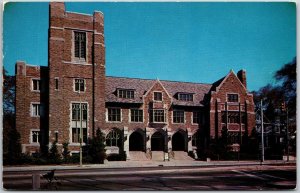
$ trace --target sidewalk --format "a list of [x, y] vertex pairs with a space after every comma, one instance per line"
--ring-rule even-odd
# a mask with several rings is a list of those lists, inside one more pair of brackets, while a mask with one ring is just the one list
[[102, 168], [106, 169], [115, 168], [125, 168], [148, 167], [167, 167], [178, 166], [207, 167], [236, 166], [271, 165], [279, 165], [296, 164], [296, 161], [291, 161], [287, 162], [282, 160], [267, 160], [262, 163], [259, 161], [211, 161], [209, 162], [192, 160], [194, 161], [178, 160], [173, 160], [171, 161], [111, 161], [104, 164], [93, 164], [83, 165], [81, 168], [78, 163], [78, 165], [38, 165], [16, 166], [3, 166], [3, 172], [16, 171], [26, 171], [45, 170], [49, 170], [54, 169], [58, 170], [63, 169], [68, 169], [72, 170], [76, 169], [80, 170], [81, 169], [93, 169], [93, 168], [97, 169]]

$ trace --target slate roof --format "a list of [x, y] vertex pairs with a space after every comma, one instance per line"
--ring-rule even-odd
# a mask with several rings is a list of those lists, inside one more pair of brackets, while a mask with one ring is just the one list
[[[116, 77], [106, 76], [106, 102], [134, 103], [143, 103], [143, 95], [154, 85], [157, 80], [149, 79], [125, 78], [120, 77]], [[161, 83], [170, 95], [173, 101], [173, 105], [192, 106], [203, 106], [201, 102], [204, 100], [204, 96], [211, 90], [212, 84], [192, 83], [187, 82], [169, 81], [163, 81], [162, 79]], [[118, 98], [116, 91], [118, 88], [125, 89], [131, 89], [135, 90], [135, 99], [130, 99]], [[193, 101], [183, 101], [177, 100], [177, 97], [175, 97], [177, 93], [194, 93], [193, 97]]]

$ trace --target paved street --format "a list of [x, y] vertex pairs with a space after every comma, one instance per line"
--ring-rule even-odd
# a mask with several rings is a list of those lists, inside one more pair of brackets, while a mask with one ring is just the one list
[[[55, 176], [57, 176], [59, 183], [49, 186], [45, 180], [41, 178], [41, 189], [46, 190], [52, 189], [63, 190], [271, 190], [294, 189], [296, 185], [296, 165], [282, 165], [278, 166], [266, 165], [263, 166], [257, 165], [255, 166], [224, 166], [214, 167], [210, 166], [206, 167], [189, 166], [181, 167], [174, 166], [170, 167], [158, 167], [120, 168], [74, 169], [60, 169], [56, 171]], [[32, 189], [32, 173], [36, 172], [44, 175], [45, 171], [4, 171], [4, 188], [11, 190], [28, 190]]]

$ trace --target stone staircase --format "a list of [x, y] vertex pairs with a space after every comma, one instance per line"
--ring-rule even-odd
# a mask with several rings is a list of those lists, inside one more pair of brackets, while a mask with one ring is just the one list
[[192, 157], [188, 156], [187, 152], [181, 151], [173, 151], [174, 155], [174, 160], [190, 160], [190, 161], [194, 160]]
[[164, 152], [162, 151], [152, 151], [152, 160], [155, 161], [163, 161], [164, 159]]
[[146, 156], [145, 152], [141, 151], [129, 151], [130, 159], [130, 160], [135, 161], [147, 161], [149, 160]]

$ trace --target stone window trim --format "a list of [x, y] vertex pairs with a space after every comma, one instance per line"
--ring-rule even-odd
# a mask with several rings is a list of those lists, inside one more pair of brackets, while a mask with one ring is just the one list
[[[89, 120], [88, 122], [89, 118], [89, 103], [85, 101], [71, 101], [70, 104], [70, 119], [69, 136], [69, 145], [74, 146], [78, 146], [80, 145], [79, 141], [77, 144], [77, 142], [73, 142], [72, 139], [72, 132], [73, 128], [72, 125], [72, 121], [75, 121], [73, 120], [72, 119], [72, 105], [75, 104], [86, 104], [87, 111], [87, 115], [85, 116], [87, 116], [86, 120], [82, 120], [86, 122], [86, 127], [85, 127], [87, 134], [87, 139], [89, 136], [89, 124], [88, 126]], [[85, 142], [82, 142], [82, 145], [85, 145]], [[80, 125], [77, 126], [80, 128]]]
[[[39, 144], [40, 142], [39, 141], [41, 140], [40, 129], [30, 129], [30, 135], [29, 140], [30, 138], [30, 144]], [[37, 140], [35, 143], [34, 139], [33, 134], [37, 134]]]
[[[172, 124], [185, 124], [186, 122], [186, 118], [185, 111], [183, 110], [173, 109], [172, 112]], [[177, 112], [183, 112], [183, 122], [174, 122], [174, 118], [175, 114], [174, 116], [174, 111]]]
[[[72, 60], [73, 64], [74, 62], [78, 65], [84, 65], [88, 64], [88, 35], [87, 31], [79, 29], [75, 29], [77, 30], [72, 30], [72, 47], [71, 52]], [[76, 57], [75, 54], [75, 33], [84, 33], [85, 35], [85, 58]]]
[[[86, 79], [82, 78], [74, 78], [73, 81], [73, 91], [80, 94], [81, 93], [85, 93], [86, 89]], [[80, 81], [83, 81], [83, 87], [83, 91], [81, 91], [81, 86], [80, 84], [82, 84]], [[79, 84], [79, 89], [80, 90], [76, 90], [76, 84], [78, 84]], [[77, 82], [78, 80], [78, 83]]]
[[178, 93], [178, 100], [183, 101], [193, 101], [193, 97], [194, 99], [193, 94], [194, 93]]
[[[31, 91], [34, 92], [41, 92], [42, 90], [42, 83], [40, 78], [31, 78]], [[37, 87], [37, 89], [33, 88], [35, 87]], [[36, 82], [36, 86], [35, 85]]]
[[[106, 122], [109, 123], [121, 123], [122, 121], [122, 108], [120, 107], [107, 107], [106, 110]], [[109, 109], [119, 109], [120, 111], [120, 121], [109, 121]]]
[[135, 90], [133, 89], [126, 89], [118, 88], [117, 91], [117, 97], [119, 98], [130, 99], [134, 99], [135, 97]]
[[[237, 93], [227, 92], [226, 95], [226, 102], [231, 103], [239, 103], [240, 101], [240, 97], [239, 93]], [[229, 101], [229, 95], [237, 95], [237, 101]]]
[[[163, 92], [161, 91], [153, 91], [153, 101], [158, 102], [162, 102], [163, 100]], [[162, 99], [158, 100], [157, 99], [158, 95], [155, 94], [161, 94], [161, 97], [158, 97]]]
[[[192, 111], [191, 114], [191, 121], [192, 125], [200, 125], [201, 121], [201, 115], [200, 111]], [[194, 113], [198, 113], [198, 121], [196, 124], [194, 121]]]
[[[129, 111], [128, 115], [129, 113], [128, 119], [130, 123], [141, 123], [145, 122], [144, 115], [144, 110], [143, 109], [135, 108], [130, 108]], [[140, 121], [134, 121], [130, 118], [133, 118], [131, 116], [132, 110], [137, 110], [142, 112], [142, 120]]]
[[[41, 103], [39, 102], [31, 102], [30, 105], [30, 117], [41, 117], [43, 113], [43, 108]], [[37, 109], [35, 108], [40, 107]]]
[[[167, 123], [167, 114], [165, 109], [151, 109], [150, 113], [152, 113], [152, 123]], [[163, 114], [164, 115], [158, 114], [155, 115], [155, 112], [161, 112], [162, 110]], [[159, 119], [163, 118], [163, 121], [156, 121], [156, 118], [160, 118]], [[161, 117], [162, 116], [164, 117]]]
[[59, 77], [55, 77], [54, 80], [54, 82], [55, 88], [54, 88], [57, 92], [59, 89]]

